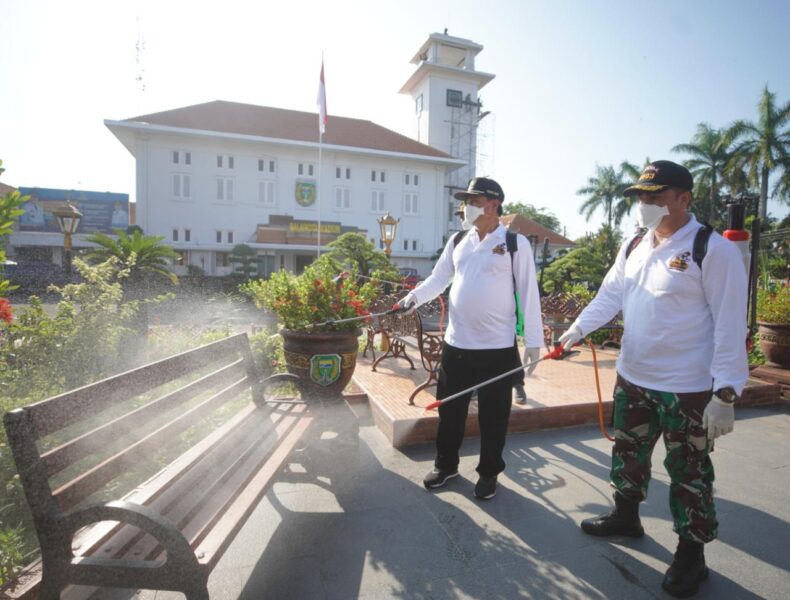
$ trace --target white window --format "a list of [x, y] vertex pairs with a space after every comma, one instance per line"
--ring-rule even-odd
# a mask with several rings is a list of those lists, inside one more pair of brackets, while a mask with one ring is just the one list
[[351, 209], [350, 188], [344, 187], [335, 187], [335, 210], [340, 211], [348, 211]]
[[412, 240], [412, 249], [413, 251], [417, 251], [417, 240]]
[[222, 241], [222, 231], [220, 230], [216, 230], [216, 243], [221, 243]]
[[405, 173], [405, 185], [410, 186], [417, 187], [419, 184], [419, 175], [414, 173]]
[[298, 175], [306, 175], [310, 177], [314, 177], [314, 165], [310, 163], [298, 163]]
[[385, 190], [373, 190], [371, 196], [371, 212], [384, 212], [385, 208]]
[[314, 165], [312, 164], [308, 164], [308, 176], [311, 176], [311, 178], [314, 174]]
[[177, 228], [173, 228], [175, 229], [172, 229], [172, 241], [175, 242], [179, 241], [179, 231]]
[[408, 251], [409, 247], [409, 241], [408, 239], [404, 239], [403, 242], [403, 249], [404, 251]]
[[404, 205], [403, 210], [405, 215], [418, 215], [418, 194], [414, 193], [404, 193]]
[[173, 164], [179, 164], [179, 154], [181, 154], [177, 151], [173, 151], [172, 154], [172, 160]]
[[258, 159], [258, 172], [264, 172], [275, 173], [276, 169], [275, 163], [274, 159], [265, 158], [261, 159]]
[[232, 231], [227, 231], [226, 233], [226, 237], [227, 243], [234, 243], [234, 232]]
[[234, 167], [234, 158], [233, 156], [229, 156], [228, 159], [228, 167], [229, 169], [233, 169]]
[[223, 156], [221, 155], [217, 155], [217, 166], [218, 168], [222, 168], [223, 166]]
[[378, 182], [384, 183], [385, 181], [385, 171], [380, 171], [372, 170], [371, 173], [371, 181], [376, 182], [378, 178]]
[[233, 179], [221, 177], [217, 179], [217, 200], [228, 202], [233, 202]]
[[190, 242], [191, 240], [191, 230], [189, 229], [184, 229], [184, 241], [186, 242]]
[[260, 180], [258, 183], [258, 200], [261, 204], [271, 206], [276, 205], [275, 192], [275, 182], [268, 180]]
[[185, 174], [173, 174], [173, 185], [172, 187], [173, 197], [186, 199], [190, 198], [191, 193], [190, 176]]
[[342, 179], [351, 180], [351, 168], [343, 166], [336, 166], [336, 179]]
[[191, 152], [185, 152], [184, 155], [185, 158], [184, 163], [187, 165], [191, 165]]

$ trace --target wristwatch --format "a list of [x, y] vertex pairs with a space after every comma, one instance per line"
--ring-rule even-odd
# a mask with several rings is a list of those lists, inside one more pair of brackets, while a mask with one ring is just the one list
[[739, 396], [732, 387], [724, 387], [715, 391], [714, 394], [721, 400], [726, 403], [731, 404], [738, 400]]

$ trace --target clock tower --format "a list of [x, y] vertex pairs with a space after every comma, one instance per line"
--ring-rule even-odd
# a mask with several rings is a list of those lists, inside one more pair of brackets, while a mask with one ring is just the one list
[[432, 33], [410, 61], [418, 67], [402, 87], [399, 93], [410, 94], [414, 102], [416, 125], [416, 139], [459, 159], [466, 161], [466, 165], [448, 173], [445, 188], [448, 205], [448, 223], [451, 229], [457, 229], [457, 220], [453, 215], [456, 205], [452, 195], [457, 191], [466, 188], [468, 181], [476, 175], [478, 132], [481, 122], [490, 113], [483, 110], [479, 92], [496, 75], [475, 70], [475, 57], [484, 47], [470, 40], [448, 35], [445, 30], [444, 34]]

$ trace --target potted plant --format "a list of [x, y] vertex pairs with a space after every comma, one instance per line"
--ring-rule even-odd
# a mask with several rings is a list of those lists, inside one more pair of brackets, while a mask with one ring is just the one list
[[784, 284], [779, 284], [758, 291], [757, 304], [757, 318], [761, 349], [769, 365], [787, 369], [790, 369], [790, 285]]
[[299, 378], [298, 386], [304, 398], [339, 397], [352, 375], [355, 367], [362, 320], [335, 322], [367, 315], [370, 303], [377, 294], [377, 282], [373, 280], [361, 285], [353, 273], [339, 278], [330, 261], [318, 261], [307, 267], [299, 276], [284, 270], [277, 271], [267, 280], [254, 280], [242, 286], [243, 291], [251, 297], [257, 307], [275, 313], [282, 328], [283, 346], [287, 370]]

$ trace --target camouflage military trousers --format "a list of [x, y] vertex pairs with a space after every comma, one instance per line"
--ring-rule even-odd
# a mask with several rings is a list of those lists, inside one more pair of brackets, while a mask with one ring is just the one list
[[674, 530], [681, 537], [705, 543], [717, 538], [717, 523], [712, 491], [714, 471], [709, 455], [710, 448], [702, 422], [703, 411], [711, 396], [711, 391], [688, 393], [674, 393], [651, 390], [634, 385], [618, 375], [614, 393], [614, 415], [615, 441], [612, 453], [611, 483], [616, 490], [626, 497], [638, 501], [645, 500], [651, 473], [651, 455], [659, 436], [663, 434], [666, 451], [665, 467], [671, 480], [669, 501], [674, 523]]

